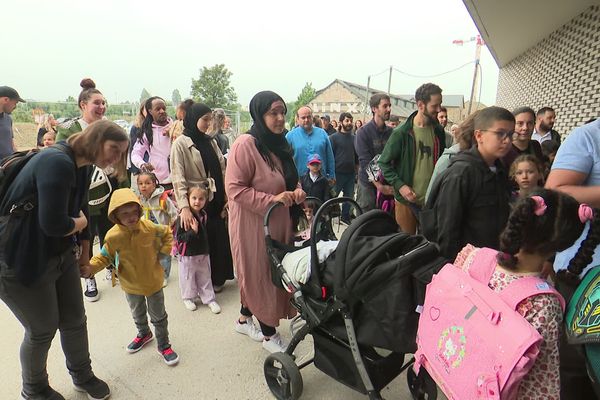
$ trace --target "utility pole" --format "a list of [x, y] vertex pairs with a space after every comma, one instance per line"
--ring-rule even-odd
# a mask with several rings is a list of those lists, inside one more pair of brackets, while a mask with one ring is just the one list
[[462, 46], [465, 43], [476, 42], [476, 48], [474, 64], [473, 80], [472, 81], [471, 90], [468, 109], [467, 112], [467, 116], [471, 114], [471, 112], [475, 95], [476, 89], [478, 87], [479, 73], [480, 63], [481, 47], [485, 44], [483, 40], [479, 34], [475, 37], [471, 37], [468, 41], [460, 40], [453, 40], [453, 44]]
[[366, 111], [368, 107], [369, 103], [369, 92], [371, 76], [369, 74], [368, 78], [365, 96], [365, 104], [363, 108], [363, 122], [365, 121], [366, 117]]
[[392, 72], [393, 66], [390, 66], [389, 72], [388, 87], [387, 94], [390, 95], [391, 90]]

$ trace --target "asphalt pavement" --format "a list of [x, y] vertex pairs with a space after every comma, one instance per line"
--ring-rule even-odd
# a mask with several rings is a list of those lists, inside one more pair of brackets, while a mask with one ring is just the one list
[[[239, 312], [239, 294], [236, 281], [227, 282], [222, 293], [217, 294], [217, 300], [222, 308], [222, 313], [217, 315], [211, 313], [206, 305], [193, 312], [186, 310], [180, 297], [177, 279], [177, 263], [174, 258], [170, 283], [165, 289], [165, 299], [169, 322], [170, 337], [173, 348], [180, 356], [180, 363], [175, 367], [166, 366], [156, 350], [156, 340], [134, 354], [126, 353], [125, 347], [137, 333], [124, 294], [119, 286], [112, 287], [109, 281], [104, 280], [104, 272], [97, 275], [101, 299], [94, 303], [85, 302], [92, 363], [95, 374], [110, 385], [113, 399], [139, 400], [182, 399], [273, 399], [263, 376], [263, 363], [268, 354], [260, 344], [234, 331], [234, 324]], [[0, 372], [3, 382], [0, 386], [0, 399], [17, 399], [21, 388], [19, 350], [23, 334], [22, 327], [4, 303], [0, 302], [0, 336], [3, 349], [0, 353]], [[359, 400], [367, 397], [341, 384], [310, 365], [301, 370], [304, 384], [303, 399]], [[67, 399], [84, 400], [86, 396], [74, 390], [67, 370], [57, 334], [51, 348], [48, 361], [48, 370], [51, 386]], [[406, 383], [406, 374], [402, 373], [381, 392], [385, 399], [411, 400]], [[309, 359], [313, 352], [312, 337], [308, 336], [295, 351], [299, 361]], [[289, 322], [283, 320], [279, 330], [285, 338], [290, 339]]]

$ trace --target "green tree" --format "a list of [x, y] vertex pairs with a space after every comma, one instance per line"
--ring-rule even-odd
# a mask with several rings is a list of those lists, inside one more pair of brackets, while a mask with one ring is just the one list
[[75, 103], [77, 100], [72, 96], [68, 96], [66, 100], [64, 101], [68, 102], [72, 102]]
[[306, 83], [302, 90], [298, 96], [297, 100], [293, 104], [293, 108], [291, 108], [291, 112], [288, 114], [290, 127], [295, 127], [295, 119], [297, 111], [303, 106], [309, 105], [307, 104], [316, 97], [316, 91], [313, 87], [311, 82], [306, 82]]
[[237, 96], [234, 89], [231, 85], [230, 79], [233, 74], [222, 64], [218, 64], [209, 68], [203, 67], [200, 71], [199, 79], [192, 79], [191, 90], [191, 95], [194, 100], [204, 103], [212, 108], [219, 107], [230, 110], [236, 109]]
[[143, 88], [143, 89], [140, 96], [140, 104], [145, 102], [147, 99], [151, 97], [151, 94], [145, 89], [147, 88]]
[[174, 107], [177, 107], [181, 102], [181, 95], [178, 89], [175, 89], [172, 94], [172, 103]]

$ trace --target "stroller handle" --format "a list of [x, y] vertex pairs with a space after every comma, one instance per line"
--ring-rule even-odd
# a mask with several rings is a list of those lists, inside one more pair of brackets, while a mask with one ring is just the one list
[[[312, 220], [316, 222], [320, 221], [321, 216], [334, 205], [338, 204], [349, 203], [355, 208], [358, 216], [362, 214], [362, 210], [356, 201], [348, 197], [336, 197], [328, 200], [320, 206]], [[314, 278], [318, 286], [321, 286], [321, 280], [319, 276], [318, 265], [318, 255], [316, 241], [312, 239], [315, 238], [317, 229], [317, 223], [313, 223], [311, 227], [311, 258], [310, 262], [311, 274]]]
[[[267, 211], [263, 220], [264, 232], [265, 236], [270, 236], [269, 225], [270, 218], [274, 210], [281, 206], [283, 206], [283, 203], [279, 202], [277, 202], [272, 205], [271, 205]], [[322, 201], [319, 199], [315, 197], [311, 196], [307, 196], [305, 200], [311, 200], [317, 202], [317, 203], [319, 207], [322, 205]]]
[[[356, 201], [351, 198], [347, 197], [336, 197], [328, 200], [320, 206], [313, 218], [314, 221], [319, 221], [319, 219], [324, 212], [329, 209], [332, 205], [337, 204], [349, 203], [355, 208], [357, 212], [357, 216], [362, 214], [362, 210]], [[317, 224], [312, 224], [311, 229], [311, 238], [315, 236], [317, 228]]]

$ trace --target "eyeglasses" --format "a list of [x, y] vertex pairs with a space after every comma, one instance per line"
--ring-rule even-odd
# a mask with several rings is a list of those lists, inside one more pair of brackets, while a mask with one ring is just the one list
[[514, 132], [512, 131], [508, 132], [502, 131], [498, 131], [485, 129], [480, 131], [484, 132], [486, 132], [485, 131], [494, 133], [500, 141], [507, 139], [507, 138], [512, 139]]

